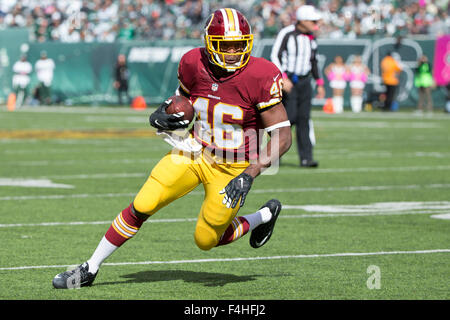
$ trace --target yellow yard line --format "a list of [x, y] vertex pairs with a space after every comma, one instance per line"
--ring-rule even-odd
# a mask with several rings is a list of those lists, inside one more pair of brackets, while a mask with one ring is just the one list
[[0, 130], [0, 139], [31, 139], [29, 138], [38, 139], [75, 139], [98, 138], [116, 138], [139, 137], [152, 137], [156, 136], [156, 132], [148, 129], [104, 129], [58, 130], [24, 129], [26, 130]]

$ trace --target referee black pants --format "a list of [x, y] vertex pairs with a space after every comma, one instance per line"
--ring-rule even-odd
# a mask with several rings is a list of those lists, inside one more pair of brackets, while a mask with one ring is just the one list
[[386, 97], [383, 109], [385, 110], [383, 111], [390, 111], [392, 106], [392, 104], [395, 99], [397, 88], [397, 86], [395, 85], [386, 85]]
[[283, 105], [284, 103], [290, 123], [296, 126], [296, 137], [298, 153], [301, 161], [304, 160], [313, 160], [313, 146], [310, 137], [310, 117], [311, 109], [312, 89], [310, 77], [306, 77], [300, 79], [297, 81], [289, 94], [284, 94]]

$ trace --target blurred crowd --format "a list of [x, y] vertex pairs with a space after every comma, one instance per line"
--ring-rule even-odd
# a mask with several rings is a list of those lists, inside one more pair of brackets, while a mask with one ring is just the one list
[[[88, 1], [78, 0], [1, 0], [0, 5], [0, 29], [16, 27], [26, 27], [30, 28], [33, 41], [90, 42], [110, 42], [128, 40], [185, 39], [197, 39], [201, 37], [204, 22], [209, 14], [216, 9], [223, 7], [223, 1], [215, 0], [95, 0]], [[292, 23], [295, 18], [295, 10], [301, 5], [306, 3], [316, 5], [324, 15], [318, 36], [325, 38], [353, 38], [369, 36], [392, 36], [423, 35], [436, 36], [450, 33], [450, 5], [448, 0], [318, 0], [314, 1], [302, 0], [228, 0], [225, 6], [237, 8], [247, 16], [257, 38], [274, 38], [281, 28]]]
[[347, 0], [343, 1], [333, 0], [329, 2], [321, 0], [319, 8], [324, 11], [324, 32], [330, 38], [341, 38], [345, 37], [354, 38], [369, 35], [392, 36], [423, 35], [436, 36], [450, 33], [450, 8], [448, 0], [423, 0], [405, 1], [367, 0], [359, 1]]

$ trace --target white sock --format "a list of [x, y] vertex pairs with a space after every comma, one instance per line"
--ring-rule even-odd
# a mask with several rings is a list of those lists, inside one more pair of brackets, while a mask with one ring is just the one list
[[106, 258], [108, 258], [118, 247], [109, 242], [105, 237], [103, 237], [98, 245], [91, 258], [87, 261], [89, 265], [89, 272], [93, 273], [97, 272], [100, 266]]
[[353, 112], [357, 113], [361, 112], [362, 108], [362, 104], [363, 100], [362, 96], [352, 96], [350, 100], [351, 102], [351, 107]]
[[310, 119], [309, 122], [310, 131], [309, 132], [309, 136], [312, 146], [314, 147], [316, 143], [314, 127], [312, 119]]
[[343, 106], [344, 100], [342, 96], [334, 96], [332, 99], [334, 112], [337, 113], [341, 113], [345, 110], [343, 110]]
[[251, 231], [257, 227], [261, 224], [268, 222], [272, 218], [272, 214], [269, 208], [265, 207], [260, 210], [252, 214], [247, 215], [243, 216], [248, 222], [249, 224], [249, 231]]

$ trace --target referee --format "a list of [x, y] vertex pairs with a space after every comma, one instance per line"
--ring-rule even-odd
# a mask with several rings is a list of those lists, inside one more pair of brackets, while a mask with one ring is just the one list
[[271, 61], [281, 70], [283, 77], [284, 104], [286, 108], [290, 122], [296, 125], [296, 130], [297, 146], [300, 159], [300, 166], [309, 168], [318, 167], [318, 162], [313, 159], [313, 151], [314, 131], [310, 120], [311, 106], [311, 101], [313, 92], [311, 84], [311, 73], [315, 80], [317, 85], [317, 98], [325, 98], [325, 92], [323, 79], [319, 75], [316, 56], [317, 52], [317, 44], [313, 32], [319, 28], [317, 24], [321, 17], [314, 7], [310, 5], [303, 5], [296, 10], [296, 23], [281, 29], [275, 41], [271, 54]]

